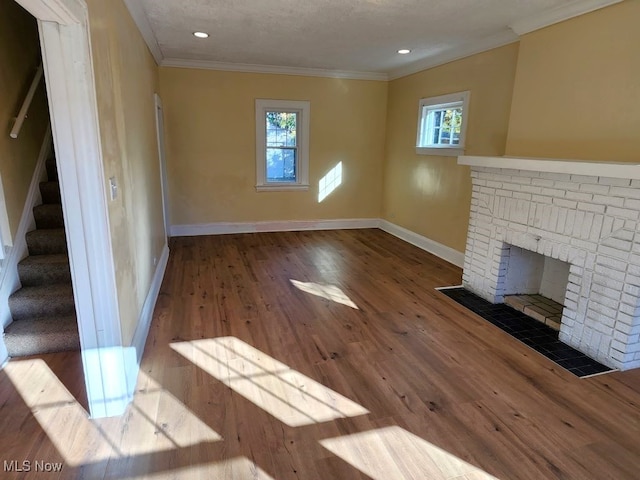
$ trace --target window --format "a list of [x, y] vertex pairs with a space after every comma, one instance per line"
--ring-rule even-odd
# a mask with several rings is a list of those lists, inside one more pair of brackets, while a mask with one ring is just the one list
[[309, 120], [310, 102], [304, 101], [266, 100], [256, 99], [256, 158], [257, 178], [256, 187], [257, 191], [278, 190], [305, 190], [309, 189], [308, 174], [308, 157]]
[[466, 91], [442, 96], [421, 99], [419, 105], [418, 129], [417, 134], [416, 153], [430, 155], [442, 155], [455, 156], [464, 154], [466, 123], [466, 118], [468, 114], [468, 105], [470, 92]]

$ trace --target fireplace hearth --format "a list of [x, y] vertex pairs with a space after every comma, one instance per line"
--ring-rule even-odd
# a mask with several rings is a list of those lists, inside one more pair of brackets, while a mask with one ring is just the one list
[[530, 263], [527, 259], [533, 255], [540, 255], [558, 269], [566, 268], [565, 280], [554, 280], [551, 290], [563, 307], [559, 335], [560, 340], [608, 366], [622, 370], [640, 367], [640, 165], [490, 157], [459, 157], [459, 163], [471, 167], [473, 190], [463, 278], [464, 287], [492, 303], [503, 303], [505, 295], [545, 293], [536, 285], [537, 277], [544, 277], [544, 267], [534, 267], [533, 281], [524, 267]]

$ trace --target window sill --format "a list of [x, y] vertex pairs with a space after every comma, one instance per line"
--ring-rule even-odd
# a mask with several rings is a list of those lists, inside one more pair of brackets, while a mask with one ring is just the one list
[[425, 147], [416, 147], [416, 154], [420, 155], [443, 156], [456, 156], [464, 155], [464, 148], [459, 148]]
[[256, 185], [256, 192], [277, 191], [309, 191], [309, 184], [264, 184], [262, 185]]

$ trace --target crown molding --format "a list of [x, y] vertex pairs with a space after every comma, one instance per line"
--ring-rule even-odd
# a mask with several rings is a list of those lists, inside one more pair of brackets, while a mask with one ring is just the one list
[[159, 66], [163, 60], [163, 55], [156, 38], [143, 6], [139, 0], [123, 0], [129, 12], [156, 62]]
[[553, 8], [537, 14], [516, 21], [509, 26], [516, 34], [521, 35], [582, 15], [620, 2], [623, 0], [574, 0], [574, 1], [559, 7]]
[[389, 76], [385, 73], [334, 70], [298, 67], [285, 67], [269, 65], [230, 63], [211, 61], [178, 59], [172, 58], [165, 58], [159, 65], [165, 67], [187, 68], [237, 72], [304, 76], [362, 80], [387, 81]]
[[389, 80], [393, 80], [460, 59], [512, 43], [516, 42], [520, 39], [512, 30], [506, 30], [499, 33], [471, 43], [466, 43], [452, 49], [447, 50], [437, 55], [420, 60], [406, 66], [391, 70], [389, 74]]

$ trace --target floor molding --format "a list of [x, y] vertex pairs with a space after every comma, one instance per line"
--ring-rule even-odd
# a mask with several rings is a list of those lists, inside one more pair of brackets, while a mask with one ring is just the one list
[[362, 219], [350, 219], [316, 220], [303, 221], [299, 220], [283, 221], [241, 222], [224, 222], [204, 224], [186, 225], [171, 225], [171, 236], [191, 236], [269, 232], [325, 230], [378, 228], [380, 220], [376, 218]]
[[140, 365], [152, 319], [154, 310], [167, 266], [169, 257], [169, 249], [167, 244], [165, 244], [161, 254], [147, 295], [140, 314], [137, 327], [133, 337], [131, 347], [125, 347], [125, 356], [127, 379], [127, 390], [132, 399], [134, 392]]
[[459, 267], [463, 268], [465, 254], [386, 220], [375, 218], [361, 218], [359, 219], [343, 219], [302, 221], [298, 220], [288, 221], [240, 222], [223, 222], [204, 224], [182, 225], [171, 225], [171, 237], [191, 236], [252, 233], [261, 232], [274, 232], [324, 230], [355, 229], [378, 228], [386, 232]]
[[386, 220], [382, 219], [379, 224], [379, 228], [386, 232], [418, 247], [461, 268], [463, 267], [464, 261], [464, 253], [456, 250], [426, 237], [405, 228], [401, 227]]

